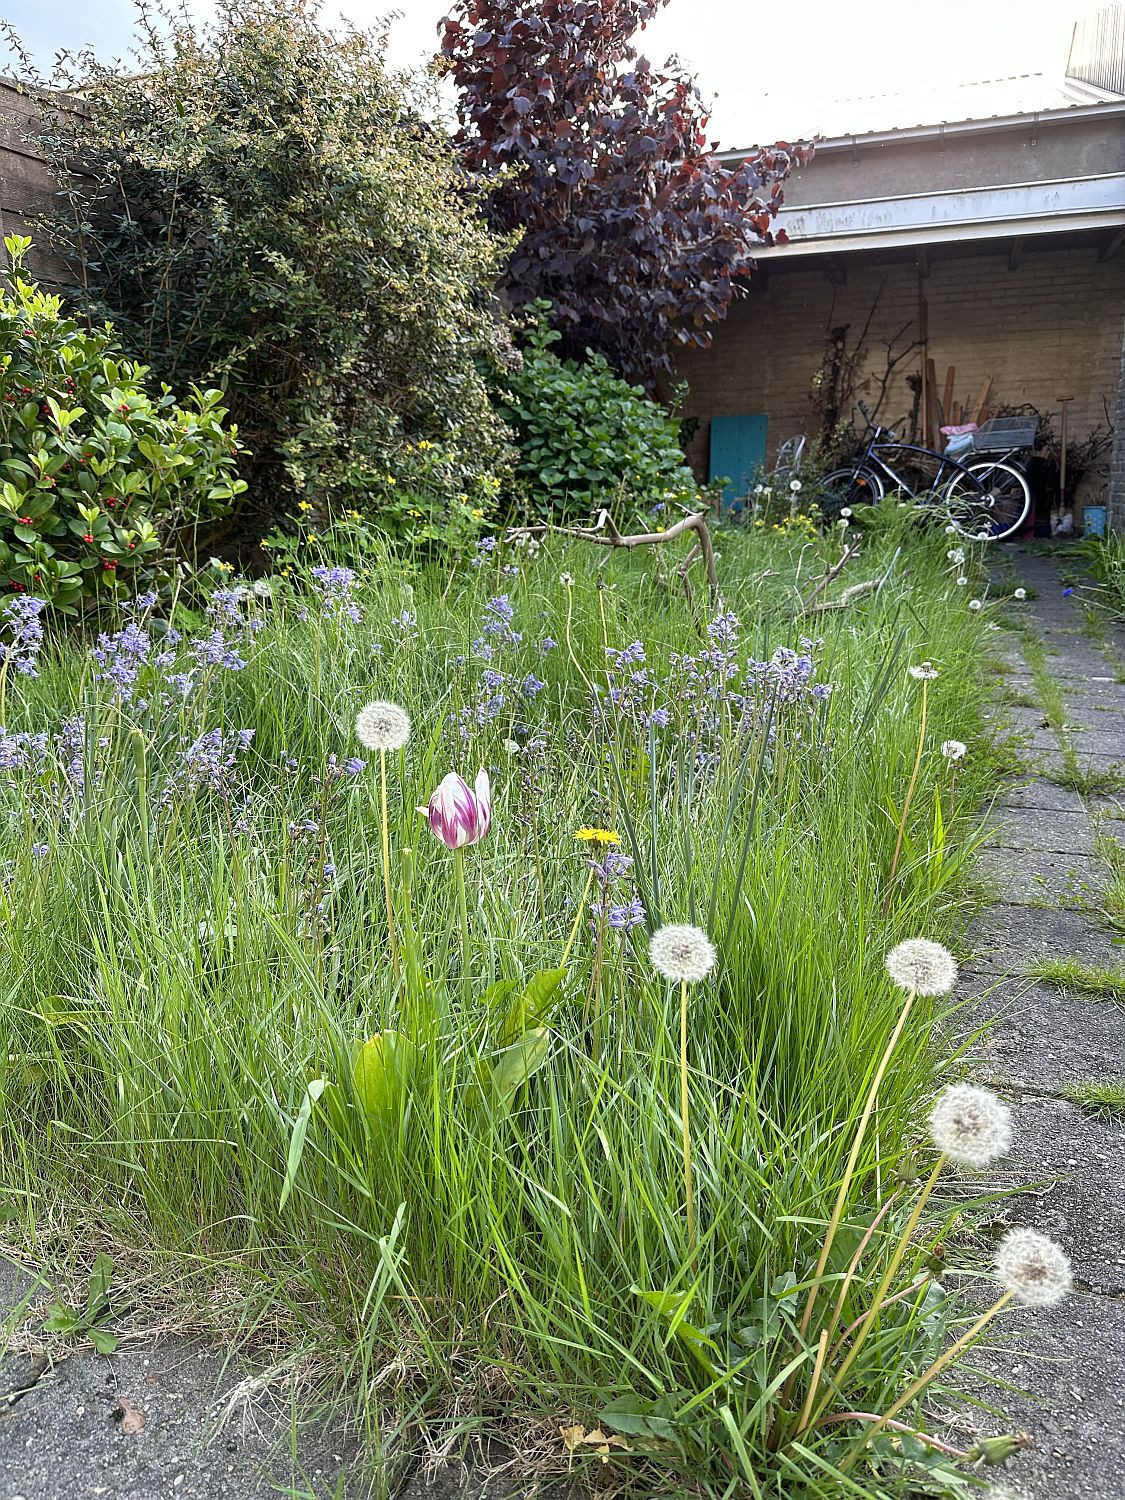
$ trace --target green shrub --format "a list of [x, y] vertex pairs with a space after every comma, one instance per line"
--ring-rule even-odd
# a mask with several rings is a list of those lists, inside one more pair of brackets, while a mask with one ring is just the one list
[[89, 317], [111, 319], [127, 346], [173, 385], [222, 383], [249, 451], [246, 527], [266, 525], [304, 500], [324, 509], [356, 508], [375, 516], [398, 500], [389, 482], [410, 442], [439, 443], [449, 460], [428, 496], [437, 508], [478, 507], [481, 485], [507, 460], [506, 434], [490, 404], [481, 365], [505, 337], [492, 294], [506, 244], [488, 230], [442, 131], [424, 123], [424, 102], [385, 69], [380, 38], [354, 31], [337, 37], [320, 29], [308, 0], [225, 0], [208, 28], [169, 16], [166, 36], [146, 27], [146, 53], [127, 75], [90, 63], [81, 113], [45, 134], [63, 184], [68, 160], [79, 159], [96, 184], [76, 183], [54, 247], [84, 273], [72, 296]]
[[224, 426], [220, 391], [194, 389], [186, 406], [178, 405], [167, 385], [155, 396], [146, 389], [147, 368], [120, 357], [111, 329], [88, 332], [63, 315], [61, 301], [24, 277], [19, 266], [31, 240], [13, 235], [4, 241], [11, 261], [0, 295], [0, 588], [31, 591], [72, 613], [80, 600], [106, 588], [115, 589], [157, 560], [164, 536], [194, 517], [223, 510], [246, 485], [235, 474], [236, 428]]
[[549, 347], [561, 337], [545, 325], [545, 304], [537, 304], [537, 319], [530, 327], [521, 370], [503, 372], [497, 402], [499, 412], [516, 433], [518, 446], [517, 475], [534, 507], [544, 513], [571, 517], [620, 496], [641, 507], [695, 497], [699, 490], [679, 444], [677, 419], [642, 391], [615, 375], [602, 355], [590, 353], [584, 363], [560, 359]]

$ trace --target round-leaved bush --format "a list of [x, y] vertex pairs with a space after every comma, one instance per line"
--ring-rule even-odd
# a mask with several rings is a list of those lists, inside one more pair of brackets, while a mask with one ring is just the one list
[[19, 267], [31, 240], [15, 235], [4, 240], [11, 264], [0, 286], [0, 592], [32, 592], [70, 613], [101, 590], [131, 590], [139, 573], [151, 571], [166, 540], [189, 519], [222, 512], [245, 486], [234, 467], [240, 450], [234, 425], [226, 426], [221, 391], [193, 389], [187, 403], [180, 405], [166, 385], [155, 395], [146, 386], [147, 367], [120, 357], [110, 328], [88, 331], [62, 313], [61, 301], [26, 278]]

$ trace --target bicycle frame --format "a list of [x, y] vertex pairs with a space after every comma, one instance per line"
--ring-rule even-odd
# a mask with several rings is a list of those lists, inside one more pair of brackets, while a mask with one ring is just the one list
[[[899, 491], [917, 500], [929, 497], [932, 503], [958, 477], [962, 477], [974, 488], [980, 488], [980, 480], [958, 461], [919, 445], [873, 440], [855, 466], [857, 475], [865, 466], [873, 467], [892, 490]], [[933, 480], [925, 489], [916, 490], [899, 475], [888, 460], [880, 456], [881, 452], [900, 454], [914, 453], [938, 462], [938, 470]]]

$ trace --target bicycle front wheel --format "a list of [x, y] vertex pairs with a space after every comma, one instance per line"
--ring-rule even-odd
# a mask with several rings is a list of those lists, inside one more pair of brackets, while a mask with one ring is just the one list
[[944, 500], [951, 522], [961, 534], [973, 540], [992, 541], [1008, 538], [1018, 532], [1030, 512], [1032, 500], [1030, 489], [1023, 474], [1013, 466], [997, 462], [978, 462], [966, 466], [966, 472], [957, 474], [946, 489]]
[[819, 508], [825, 520], [832, 524], [839, 519], [843, 510], [859, 505], [876, 503], [884, 498], [885, 487], [879, 474], [872, 470], [850, 467], [836, 470], [825, 476], [820, 482]]

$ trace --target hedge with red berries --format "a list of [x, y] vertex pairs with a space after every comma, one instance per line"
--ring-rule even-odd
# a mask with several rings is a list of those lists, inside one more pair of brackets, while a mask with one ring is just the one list
[[163, 540], [204, 513], [221, 513], [245, 487], [235, 471], [240, 447], [235, 426], [226, 424], [221, 391], [194, 389], [182, 405], [165, 385], [154, 395], [147, 382], [148, 368], [120, 357], [111, 329], [88, 331], [63, 314], [61, 302], [24, 277], [19, 267], [31, 240], [13, 235], [4, 241], [10, 263], [0, 288], [0, 593], [30, 591], [71, 613], [98, 591], [130, 588], [159, 561]]

